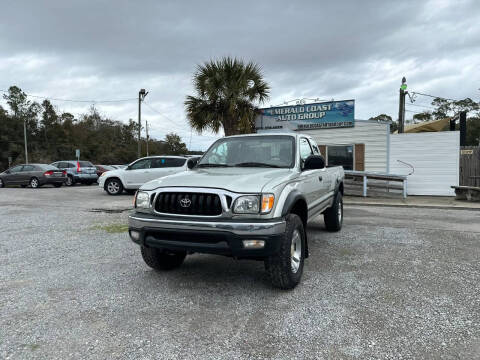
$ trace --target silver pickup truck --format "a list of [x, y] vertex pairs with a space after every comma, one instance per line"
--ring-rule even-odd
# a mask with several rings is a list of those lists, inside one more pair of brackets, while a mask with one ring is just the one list
[[142, 256], [147, 265], [157, 270], [169, 270], [181, 265], [187, 254], [198, 252], [230, 256], [240, 259], [244, 258], [262, 260], [274, 286], [284, 289], [293, 288], [299, 283], [303, 272], [304, 259], [308, 257], [307, 223], [323, 213], [326, 229], [330, 231], [341, 230], [343, 218], [343, 204], [342, 200], [344, 172], [342, 167], [325, 167], [325, 162], [314, 140], [310, 136], [294, 133], [281, 134], [259, 134], [224, 137], [215, 142], [198, 161], [194, 160], [189, 162], [190, 171], [164, 177], [144, 184], [135, 195], [135, 210], [129, 217], [129, 235], [134, 242], [140, 245]]

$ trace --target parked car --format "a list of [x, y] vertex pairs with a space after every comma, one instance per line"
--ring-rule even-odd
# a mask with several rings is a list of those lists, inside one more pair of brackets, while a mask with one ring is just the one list
[[104, 172], [109, 171], [115, 170], [116, 169], [112, 166], [106, 165], [95, 165], [95, 166], [97, 170], [96, 172], [98, 177], [100, 177]]
[[309, 256], [306, 227], [309, 221], [323, 213], [326, 229], [330, 231], [340, 231], [343, 221], [343, 186], [344, 172], [341, 166], [327, 168], [316, 143], [310, 136], [294, 133], [284, 134], [261, 134], [225, 137], [214, 143], [191, 171], [156, 179], [141, 186], [135, 197], [135, 212], [129, 216], [129, 234], [134, 243], [140, 244], [142, 257], [147, 265], [157, 270], [167, 270], [180, 266], [188, 253], [196, 252], [216, 254], [264, 261], [267, 272], [273, 285], [283, 289], [291, 289], [301, 281], [305, 258]]
[[89, 185], [97, 181], [98, 177], [96, 167], [92, 163], [88, 161], [83, 161], [70, 160], [66, 161], [58, 161], [51, 164], [53, 166], [66, 171], [67, 175], [67, 180], [65, 184], [68, 186], [72, 186], [77, 182]]
[[119, 169], [103, 173], [98, 182], [100, 187], [104, 189], [109, 195], [120, 195], [124, 190], [128, 193], [132, 193], [145, 183], [152, 180], [179, 172], [187, 171], [187, 158], [183, 156], [152, 156], [139, 159], [133, 162], [124, 169]]
[[0, 188], [1, 188], [7, 185], [19, 185], [23, 187], [29, 186], [32, 188], [37, 188], [46, 184], [51, 184], [57, 187], [61, 187], [66, 182], [67, 178], [66, 172], [47, 164], [20, 164], [12, 167], [0, 174]]
[[127, 167], [129, 165], [109, 165], [115, 169], [123, 169]]

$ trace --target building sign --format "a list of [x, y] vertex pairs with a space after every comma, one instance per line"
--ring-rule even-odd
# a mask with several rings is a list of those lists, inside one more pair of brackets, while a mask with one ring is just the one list
[[260, 109], [261, 114], [256, 117], [256, 129], [271, 130], [273, 129], [278, 130], [301, 130], [350, 127], [354, 127], [354, 100], [347, 100], [343, 101], [336, 101], [308, 104], [303, 104], [288, 106], [283, 106]]

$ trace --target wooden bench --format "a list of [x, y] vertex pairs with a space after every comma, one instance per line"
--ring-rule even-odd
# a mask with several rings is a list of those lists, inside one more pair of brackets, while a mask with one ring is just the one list
[[480, 201], [480, 187], [468, 186], [451, 186], [455, 191], [457, 201], [458, 200], [479, 201]]
[[[407, 176], [382, 173], [378, 173], [359, 171], [345, 170], [345, 179], [351, 179], [362, 182], [362, 193], [363, 197], [367, 197], [368, 189], [382, 189], [386, 194], [390, 193], [390, 190], [396, 190], [400, 191], [403, 198], [407, 198]], [[374, 183], [369, 184], [369, 180], [376, 180], [382, 182], [382, 184]], [[356, 184], [352, 183], [346, 183], [345, 187]], [[391, 182], [400, 182], [400, 185], [396, 184], [391, 184]]]

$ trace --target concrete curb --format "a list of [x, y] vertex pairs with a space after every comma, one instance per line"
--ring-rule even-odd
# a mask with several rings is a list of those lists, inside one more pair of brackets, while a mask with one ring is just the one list
[[480, 207], [457, 206], [441, 205], [431, 205], [409, 204], [393, 204], [383, 203], [361, 202], [352, 202], [344, 201], [344, 206], [370, 206], [383, 207], [416, 208], [438, 209], [451, 210], [461, 210], [480, 211]]

